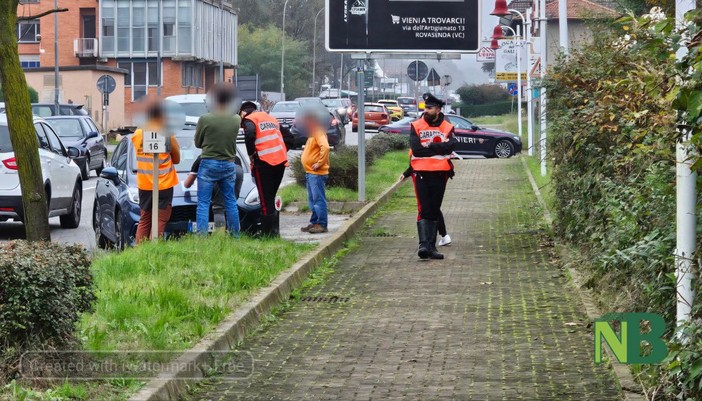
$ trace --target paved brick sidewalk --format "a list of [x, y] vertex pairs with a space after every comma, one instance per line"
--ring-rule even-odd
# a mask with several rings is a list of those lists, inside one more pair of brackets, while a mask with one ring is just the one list
[[369, 228], [359, 247], [344, 257], [327, 280], [302, 295], [336, 295], [350, 298], [348, 303], [296, 302], [267, 327], [248, 337], [240, 348], [252, 352], [256, 360], [255, 372], [249, 381], [209, 383], [192, 400], [387, 400], [617, 400], [622, 398], [614, 377], [609, 368], [592, 364], [592, 343], [582, 305], [559, 270], [547, 264], [549, 255], [536, 228], [541, 224], [536, 201], [518, 158], [507, 160], [468, 160], [457, 163], [457, 178], [450, 182], [443, 209], [455, 244], [444, 250], [447, 261], [420, 262], [416, 257], [415, 205], [410, 183], [403, 188]]

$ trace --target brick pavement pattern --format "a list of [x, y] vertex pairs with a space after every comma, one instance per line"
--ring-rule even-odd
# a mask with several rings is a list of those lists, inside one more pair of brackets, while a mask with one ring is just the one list
[[469, 160], [457, 162], [457, 177], [450, 181], [443, 208], [454, 245], [440, 249], [447, 256], [445, 261], [418, 261], [416, 254], [416, 206], [410, 183], [406, 184], [366, 230], [359, 246], [342, 258], [330, 276], [301, 295], [306, 296], [331, 296], [350, 297], [347, 303], [322, 303], [295, 301], [269, 324], [247, 337], [239, 349], [252, 352], [257, 361], [252, 378], [235, 382], [214, 380], [187, 398], [194, 400], [592, 400], [622, 400], [622, 394], [609, 366], [593, 364], [593, 343], [582, 304], [560, 269], [549, 264], [549, 248], [543, 244], [539, 229], [543, 227], [540, 211], [518, 157], [507, 160]]

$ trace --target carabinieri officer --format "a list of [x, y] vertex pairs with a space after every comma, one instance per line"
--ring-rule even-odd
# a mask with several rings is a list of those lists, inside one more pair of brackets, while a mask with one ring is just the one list
[[443, 255], [438, 252], [436, 247], [437, 229], [437, 224], [449, 174], [453, 168], [450, 158], [457, 142], [453, 125], [446, 120], [441, 110], [445, 103], [428, 92], [423, 97], [425, 104], [425, 109], [422, 117], [411, 124], [410, 142], [411, 152], [410, 164], [414, 172], [413, 177], [419, 212], [417, 226], [419, 241], [418, 256], [422, 259], [444, 259]]

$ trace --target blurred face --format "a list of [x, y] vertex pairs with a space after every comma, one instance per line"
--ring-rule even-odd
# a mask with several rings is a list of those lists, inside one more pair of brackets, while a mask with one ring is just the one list
[[311, 116], [305, 116], [302, 121], [305, 128], [306, 128], [307, 134], [308, 136], [312, 136], [315, 130], [319, 127], [319, 123], [315, 117]]
[[436, 119], [439, 116], [440, 108], [436, 106], [426, 106], [424, 111], [424, 115], [427, 119], [432, 121]]

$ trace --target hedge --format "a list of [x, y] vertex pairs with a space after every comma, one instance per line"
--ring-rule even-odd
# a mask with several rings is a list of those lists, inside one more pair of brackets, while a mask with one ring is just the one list
[[517, 105], [511, 101], [503, 101], [488, 104], [478, 105], [467, 105], [460, 103], [452, 107], [455, 109], [460, 109], [460, 114], [464, 117], [475, 117], [506, 114], [512, 112], [513, 107]]

